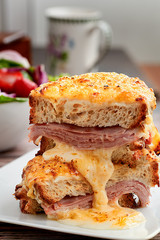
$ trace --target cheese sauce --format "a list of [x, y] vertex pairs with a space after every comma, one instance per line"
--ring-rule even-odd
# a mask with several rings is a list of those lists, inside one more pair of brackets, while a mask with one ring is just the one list
[[[139, 212], [132, 209], [124, 208], [119, 207], [117, 203], [112, 210], [109, 211], [108, 209], [104, 211], [100, 211], [95, 208], [87, 209], [75, 209], [68, 211], [64, 212], [61, 211], [57, 212], [57, 216], [56, 220], [57, 220], [62, 223], [70, 225], [73, 225], [86, 228], [99, 229], [126, 229], [131, 227], [136, 226], [141, 223], [144, 223], [145, 219], [143, 215]], [[52, 215], [48, 215], [49, 220], [50, 219], [54, 219]]]
[[[129, 227], [136, 224], [144, 221], [144, 218], [142, 214], [132, 209], [123, 208], [119, 206], [117, 202], [108, 203], [108, 200], [105, 188], [106, 184], [110, 178], [114, 171], [114, 166], [111, 160], [112, 151], [116, 148], [108, 149], [103, 148], [95, 150], [78, 150], [73, 147], [61, 142], [56, 141], [56, 146], [42, 154], [45, 160], [49, 160], [57, 155], [62, 157], [63, 161], [68, 162], [72, 162], [75, 168], [79, 172], [85, 177], [92, 187], [94, 194], [92, 208], [90, 209], [75, 209], [67, 211], [57, 211], [57, 216], [58, 220], [62, 221], [67, 224], [71, 224], [89, 228], [93, 228], [108, 229], [113, 228], [120, 229]], [[52, 218], [52, 215], [47, 217]]]

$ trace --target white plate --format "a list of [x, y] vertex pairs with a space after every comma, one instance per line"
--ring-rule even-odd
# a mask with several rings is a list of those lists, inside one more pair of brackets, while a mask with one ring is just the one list
[[146, 223], [137, 227], [125, 230], [97, 230], [87, 229], [61, 224], [58, 222], [52, 220], [48, 220], [44, 214], [38, 215], [29, 215], [21, 213], [19, 207], [19, 201], [15, 200], [13, 195], [16, 184], [20, 183], [22, 170], [29, 160], [33, 158], [35, 153], [35, 150], [26, 154], [14, 161], [0, 169], [0, 221], [16, 224], [28, 226], [56, 231], [87, 236], [97, 237], [101, 238], [118, 239], [148, 239], [153, 237], [160, 232], [160, 190], [156, 187], [152, 192], [152, 198], [150, 206], [141, 210], [146, 218]]

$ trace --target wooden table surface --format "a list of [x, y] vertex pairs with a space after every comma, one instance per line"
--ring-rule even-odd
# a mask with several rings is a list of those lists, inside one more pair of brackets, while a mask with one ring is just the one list
[[[82, 240], [87, 239], [89, 240], [94, 238], [88, 237], [78, 236], [51, 231], [22, 226], [16, 225], [0, 222], [0, 240], [4, 239], [8, 240], [17, 239], [28, 240], [26, 239], [44, 240], [55, 239], [55, 240], [62, 239], [60, 240], [67, 239], [75, 239]], [[148, 78], [141, 72], [141, 71], [130, 59], [123, 51], [115, 50], [117, 51], [111, 51], [101, 64], [99, 68], [100, 71], [111, 71], [122, 72], [127, 74], [131, 76], [138, 76], [144, 80]], [[25, 153], [31, 150], [36, 147], [32, 143], [28, 143], [27, 136], [26, 139], [17, 144], [17, 147], [9, 151], [4, 152], [0, 154], [0, 167], [1, 167], [10, 162], [14, 160]], [[155, 109], [154, 117], [155, 123], [160, 132], [159, 114], [160, 110], [160, 103], [158, 103], [157, 111]], [[34, 52], [34, 59], [35, 63], [39, 63], [39, 55], [40, 55], [43, 63], [43, 55], [40, 51], [36, 50]], [[151, 239], [160, 240], [160, 234]], [[152, 84], [152, 82], [149, 82], [149, 85]]]

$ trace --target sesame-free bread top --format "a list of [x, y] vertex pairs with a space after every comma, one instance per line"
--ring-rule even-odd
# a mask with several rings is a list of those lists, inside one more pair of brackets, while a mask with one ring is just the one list
[[37, 89], [32, 91], [29, 98], [31, 107], [30, 116], [30, 123], [43, 123], [52, 122], [73, 124], [84, 127], [92, 127], [96, 126], [103, 127], [119, 125], [125, 128], [129, 128], [138, 126], [145, 119], [147, 114], [153, 110], [156, 106], [155, 96], [152, 89], [148, 88], [144, 82], [137, 78], [131, 78], [123, 74], [98, 72], [99, 73], [90, 73], [68, 77], [62, 77], [58, 80], [54, 82], [50, 82], [42, 85]]

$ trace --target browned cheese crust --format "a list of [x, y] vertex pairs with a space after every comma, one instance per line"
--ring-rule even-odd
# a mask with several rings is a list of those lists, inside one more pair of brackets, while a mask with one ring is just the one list
[[155, 109], [156, 105], [155, 97], [152, 89], [148, 88], [144, 82], [137, 78], [131, 78], [123, 74], [98, 72], [100, 73], [91, 73], [73, 76], [74, 77], [63, 77], [56, 81], [44, 84], [35, 90], [32, 91], [29, 98], [31, 108], [30, 115], [30, 123], [42, 123], [51, 122], [75, 124], [75, 125], [85, 127], [91, 127], [96, 126], [103, 127], [119, 125], [125, 128], [130, 128], [135, 127], [141, 124], [141, 122], [145, 120], [147, 114]]
[[[92, 192], [91, 186], [89, 184], [85, 179], [78, 171], [74, 169], [72, 163], [65, 163], [61, 157], [55, 156], [55, 158], [46, 161], [42, 156], [37, 156], [28, 162], [27, 166], [23, 169], [23, 184], [28, 191], [28, 196], [34, 199], [37, 197], [39, 200], [45, 202], [49, 204], [53, 204], [55, 202], [59, 201], [67, 195], [72, 196], [84, 195], [83, 194]], [[30, 188], [32, 190], [29, 192]]]

